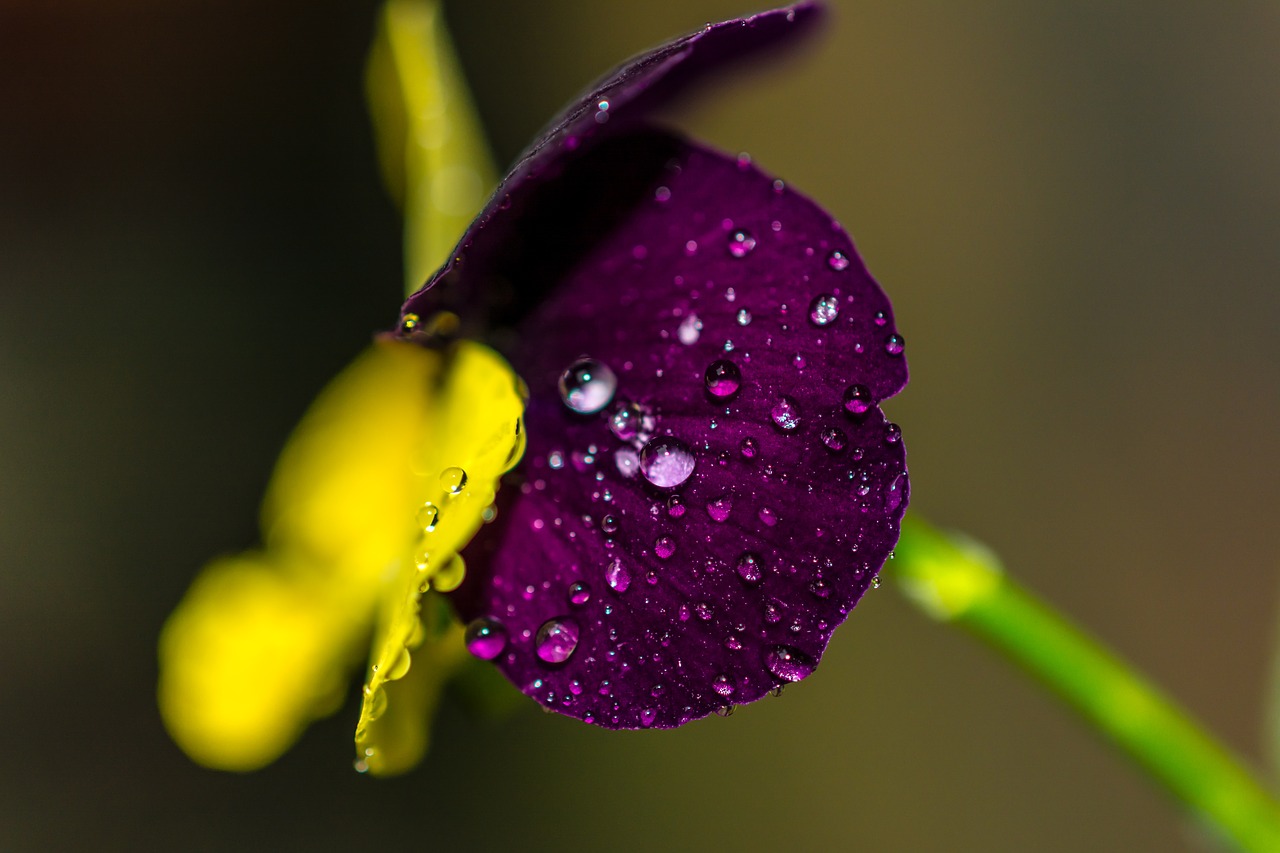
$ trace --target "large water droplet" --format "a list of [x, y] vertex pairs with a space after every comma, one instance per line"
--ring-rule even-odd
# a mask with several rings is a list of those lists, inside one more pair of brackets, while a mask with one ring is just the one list
[[388, 668], [385, 674], [385, 678], [389, 681], [400, 680], [407, 674], [411, 667], [412, 660], [410, 652], [406, 649], [402, 649]]
[[591, 590], [589, 585], [584, 582], [575, 582], [568, 587], [568, 599], [571, 604], [575, 606], [581, 606], [587, 603], [591, 597]]
[[776, 426], [784, 431], [790, 432], [799, 428], [801, 421], [800, 411], [797, 402], [789, 396], [781, 395], [771, 410], [771, 417]]
[[738, 230], [730, 234], [728, 248], [731, 255], [736, 258], [744, 258], [753, 251], [756, 246], [756, 240], [747, 230]]
[[465, 488], [468, 481], [468, 477], [465, 471], [459, 467], [448, 467], [440, 474], [440, 484], [447, 494], [451, 496], [455, 496], [461, 493]]
[[601, 411], [612, 399], [617, 387], [617, 378], [611, 369], [601, 362], [590, 358], [582, 358], [570, 365], [562, 374], [559, 381], [559, 389], [562, 400], [569, 409], [582, 414], [591, 414]]
[[821, 294], [813, 299], [810, 305], [809, 316], [812, 323], [817, 326], [826, 326], [838, 318], [839, 312], [838, 298], [830, 294]]
[[476, 657], [485, 660], [492, 660], [502, 653], [506, 647], [508, 639], [508, 635], [504, 626], [495, 619], [483, 618], [478, 618], [469, 623], [464, 634], [465, 645], [470, 653]]
[[904, 352], [905, 344], [903, 337], [897, 334], [890, 334], [885, 341], [885, 350], [889, 355], [894, 356], [900, 355]]
[[739, 367], [733, 362], [721, 359], [712, 362], [705, 371], [705, 383], [707, 391], [711, 396], [722, 399], [727, 399], [737, 393], [741, 384], [741, 373]]
[[735, 571], [744, 581], [750, 584], [757, 584], [763, 579], [763, 566], [761, 558], [753, 552], [744, 552], [735, 563]]
[[625, 593], [629, 587], [631, 582], [631, 577], [630, 573], [620, 560], [615, 559], [606, 566], [605, 573], [605, 578], [610, 588], [619, 593]]
[[648, 443], [641, 452], [639, 465], [642, 474], [650, 483], [660, 488], [676, 488], [690, 478], [696, 466], [696, 460], [692, 451], [683, 441], [669, 436], [664, 436], [655, 439]]
[[845, 390], [843, 396], [843, 404], [846, 412], [857, 417], [864, 415], [875, 403], [872, 393], [867, 386], [860, 384], [851, 384]]
[[850, 260], [844, 253], [839, 250], [834, 250], [828, 257], [827, 262], [829, 267], [835, 271], [842, 271], [848, 268], [850, 264]]
[[558, 664], [567, 661], [577, 647], [580, 632], [576, 621], [568, 617], [558, 617], [545, 621], [535, 635], [535, 650], [538, 657], [548, 663]]
[[812, 673], [816, 665], [810, 657], [796, 648], [783, 645], [774, 645], [766, 649], [764, 656], [764, 662], [769, 671], [777, 678], [786, 682], [798, 682]]

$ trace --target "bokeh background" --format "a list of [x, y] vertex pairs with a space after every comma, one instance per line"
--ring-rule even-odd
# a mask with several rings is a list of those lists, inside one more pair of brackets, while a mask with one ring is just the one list
[[[530, 709], [498, 724], [445, 709], [428, 762], [406, 778], [377, 782], [350, 770], [356, 697], [273, 767], [246, 777], [197, 769], [166, 740], [153, 704], [155, 634], [206, 558], [254, 543], [256, 507], [277, 450], [314, 393], [397, 312], [400, 288], [399, 223], [379, 184], [362, 97], [362, 66], [376, 8], [372, 2], [0, 0], [0, 732], [0, 849], [465, 849], [1196, 850], [1204, 839], [1123, 760], [982, 646], [917, 614], [888, 587], [870, 594], [836, 638], [819, 672], [781, 697], [672, 732], [608, 733]], [[1280, 577], [1280, 453], [1280, 5], [1270, 2], [846, 2], [823, 38], [784, 62], [739, 74], [671, 116], [675, 123], [814, 194], [842, 220], [895, 301], [914, 380], [887, 410], [905, 428], [917, 510], [988, 541], [1014, 573], [1132, 658], [1241, 752], [1260, 763]], [[744, 0], [462, 2], [447, 8], [499, 160], [507, 162], [562, 103], [614, 63], [672, 35], [756, 8]]]

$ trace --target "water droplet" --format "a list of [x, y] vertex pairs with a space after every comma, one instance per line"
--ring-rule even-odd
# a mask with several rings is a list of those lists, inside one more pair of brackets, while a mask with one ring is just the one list
[[777, 678], [786, 682], [798, 682], [812, 673], [816, 665], [809, 656], [797, 649], [783, 645], [775, 645], [766, 649], [764, 656], [764, 661], [769, 671]]
[[871, 585], [873, 589], [879, 589], [881, 585], [881, 581], [878, 575], [872, 578], [872, 583]]
[[839, 250], [834, 250], [828, 257], [827, 262], [829, 267], [835, 271], [842, 271], [848, 268], [850, 264], [850, 259]]
[[652, 725], [656, 718], [656, 711], [651, 708], [646, 708], [641, 710], [639, 717], [641, 725], [646, 728]]
[[654, 542], [654, 551], [656, 556], [661, 559], [668, 559], [673, 556], [676, 550], [676, 543], [674, 539], [670, 537], [661, 537]]
[[872, 393], [867, 386], [860, 384], [851, 384], [845, 390], [843, 396], [843, 404], [845, 411], [856, 417], [865, 415], [875, 403]]
[[591, 590], [589, 585], [584, 582], [579, 581], [574, 583], [569, 586], [567, 596], [570, 603], [575, 606], [581, 606], [587, 603], [591, 597]]
[[883, 311], [875, 313], [874, 318], [874, 322], [876, 326], [881, 327], [885, 326], [888, 322], [886, 314]]
[[705, 622], [711, 620], [714, 614], [711, 605], [706, 602], [700, 602], [695, 608], [695, 613], [700, 620]]
[[671, 196], [671, 190], [665, 186], [659, 186], [655, 191], [655, 200], [660, 203], [664, 203], [670, 200]]
[[775, 599], [765, 603], [764, 608], [764, 618], [767, 623], [774, 624], [782, 620], [782, 607], [778, 601]]
[[414, 313], [409, 313], [402, 316], [400, 327], [402, 332], [407, 334], [412, 332], [416, 329], [420, 322], [420, 316]]
[[433, 588], [442, 593], [452, 592], [460, 586], [465, 576], [465, 561], [456, 554], [435, 573], [430, 582]]
[[885, 429], [885, 439], [886, 443], [894, 444], [900, 441], [901, 437], [901, 428], [896, 424], [891, 422], [886, 424]]
[[735, 564], [735, 571], [744, 581], [750, 584], [757, 584], [763, 579], [763, 566], [761, 558], [753, 552], [744, 552], [737, 560]]
[[708, 393], [714, 397], [724, 399], [731, 397], [736, 394], [741, 385], [741, 372], [737, 365], [730, 361], [721, 359], [711, 363], [705, 371], [705, 384]]
[[416, 520], [418, 527], [424, 531], [429, 532], [434, 531], [439, 519], [439, 509], [431, 502], [425, 502], [418, 510], [416, 516]]
[[736, 316], [736, 320], [739, 325], [744, 327], [750, 324], [753, 318], [751, 313], [746, 309], [744, 308], [739, 310]]
[[711, 500], [707, 505], [707, 511], [712, 520], [721, 523], [726, 522], [731, 513], [733, 506], [733, 502], [731, 497], [727, 495], [721, 495]]
[[747, 230], [737, 230], [730, 235], [728, 248], [731, 255], [737, 258], [744, 258], [753, 251], [756, 246], [756, 240]]
[[678, 439], [668, 436], [664, 436], [655, 439], [646, 445], [640, 455], [639, 467], [646, 480], [660, 488], [676, 488], [690, 478], [696, 466], [696, 460], [689, 446]]
[[559, 470], [563, 468], [564, 462], [564, 454], [560, 451], [556, 450], [551, 452], [548, 456], [548, 465], [553, 470]]
[[839, 314], [839, 306], [838, 299], [830, 294], [820, 294], [811, 301], [809, 312], [809, 317], [812, 323], [817, 326], [825, 326], [836, 320]]
[[448, 467], [440, 474], [440, 484], [447, 494], [451, 495], [458, 495], [463, 491], [467, 484], [468, 478], [466, 473], [462, 468], [456, 467]]
[[535, 650], [538, 657], [548, 663], [558, 664], [567, 661], [576, 649], [579, 639], [579, 628], [577, 622], [568, 617], [558, 617], [545, 621], [535, 635]]
[[562, 374], [559, 380], [559, 389], [562, 400], [569, 409], [582, 414], [593, 414], [602, 410], [612, 399], [617, 387], [617, 378], [611, 369], [601, 362], [588, 358], [582, 358], [570, 365]]
[[822, 432], [821, 439], [825, 447], [833, 453], [838, 453], [845, 449], [847, 442], [845, 434], [838, 428], [832, 427]]
[[826, 583], [823, 579], [819, 578], [811, 582], [808, 587], [810, 592], [819, 599], [826, 599], [830, 597], [832, 591], [830, 585]]
[[466, 647], [473, 656], [485, 660], [492, 660], [502, 653], [506, 647], [508, 640], [508, 635], [504, 626], [496, 620], [485, 618], [478, 618], [469, 623], [465, 631], [464, 638]]
[[618, 522], [616, 517], [612, 515], [605, 515], [601, 521], [601, 528], [605, 533], [610, 534], [615, 533], [618, 529]]
[[667, 502], [667, 512], [669, 517], [674, 518], [680, 518], [685, 515], [687, 508], [682, 498], [677, 495], [672, 495]]
[[411, 667], [412, 659], [410, 652], [406, 648], [401, 650], [395, 659], [387, 669], [385, 676], [386, 680], [393, 681], [402, 679], [408, 672]]
[[636, 440], [646, 441], [654, 426], [654, 419], [650, 410], [646, 407], [630, 401], [623, 400], [618, 403], [610, 417], [609, 426], [614, 435], [620, 439], [626, 441]]
[[894, 479], [890, 484], [886, 493], [885, 501], [886, 509], [890, 512], [895, 512], [901, 505], [908, 492], [909, 488], [907, 474], [904, 472]]
[[735, 691], [735, 688], [730, 678], [726, 675], [720, 673], [713, 681], [712, 688], [719, 695], [726, 698], [732, 696]]
[[677, 329], [677, 336], [679, 341], [685, 345], [693, 345], [698, 341], [703, 327], [702, 323], [695, 313], [691, 313], [682, 320]]
[[743, 457], [749, 459], [755, 457], [758, 451], [758, 442], [753, 437], [745, 437], [740, 444], [740, 452]]
[[900, 355], [904, 352], [905, 346], [905, 342], [901, 335], [895, 334], [890, 334], [885, 341], [885, 350], [889, 355], [894, 356]]
[[799, 429], [801, 418], [798, 405], [794, 399], [786, 395], [781, 395], [771, 410], [771, 417], [776, 426], [787, 433]]
[[624, 477], [629, 478], [634, 476], [640, 465], [640, 457], [633, 448], [621, 448], [614, 452], [614, 458], [617, 469]]
[[776, 512], [770, 507], [762, 507], [757, 514], [762, 523], [769, 527], [777, 526], [778, 521], [778, 517]]
[[620, 594], [626, 592], [631, 583], [631, 576], [629, 572], [619, 559], [615, 559], [608, 564], [605, 570], [605, 579], [611, 589]]

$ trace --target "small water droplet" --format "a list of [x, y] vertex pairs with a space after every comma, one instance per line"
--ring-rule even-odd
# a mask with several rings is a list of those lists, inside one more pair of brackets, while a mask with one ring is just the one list
[[705, 384], [707, 392], [715, 398], [726, 399], [737, 393], [741, 385], [741, 372], [738, 366], [730, 361], [721, 359], [712, 362], [707, 368], [705, 374]]
[[665, 186], [660, 186], [655, 191], [655, 200], [660, 203], [664, 203], [670, 200], [671, 196], [671, 190]]
[[753, 251], [756, 246], [756, 240], [747, 230], [737, 230], [730, 234], [728, 248], [731, 255], [736, 258], [744, 258]]
[[809, 317], [812, 323], [817, 326], [826, 326], [838, 318], [839, 312], [838, 298], [830, 294], [820, 294], [811, 301], [809, 312]]
[[650, 410], [646, 407], [628, 400], [619, 401], [610, 417], [609, 426], [612, 433], [621, 440], [628, 441], [635, 440], [646, 441], [654, 426], [654, 419]]
[[889, 355], [894, 356], [900, 355], [904, 352], [905, 346], [905, 342], [901, 335], [895, 334], [890, 334], [885, 341], [885, 350]]
[[473, 656], [485, 660], [492, 660], [502, 653], [506, 647], [508, 640], [508, 635], [504, 626], [495, 619], [483, 618], [478, 618], [469, 623], [465, 631], [464, 638], [466, 647]]
[[878, 575], [872, 578], [871, 588], [878, 590], [881, 585], [881, 581]]
[[409, 313], [404, 315], [401, 319], [400, 327], [402, 332], [407, 334], [413, 332], [418, 326], [420, 322], [420, 316], [414, 313]]
[[538, 657], [548, 663], [558, 664], [567, 661], [576, 649], [580, 634], [577, 622], [569, 617], [558, 617], [545, 621], [535, 635], [535, 650]]
[[683, 484], [692, 474], [696, 466], [696, 460], [692, 451], [683, 441], [669, 436], [663, 436], [650, 441], [640, 453], [639, 468], [646, 480], [660, 488], [675, 488]]
[[570, 365], [562, 374], [559, 380], [559, 388], [561, 399], [568, 408], [582, 414], [593, 414], [602, 410], [612, 399], [617, 387], [617, 378], [611, 369], [603, 363], [591, 358], [582, 358]]
[[848, 386], [845, 390], [843, 396], [843, 405], [846, 412], [857, 417], [865, 415], [875, 403], [872, 393], [867, 386], [855, 383]]
[[828, 257], [827, 262], [829, 267], [835, 271], [842, 271], [848, 268], [850, 264], [849, 258], [840, 250], [834, 250]]
[[650, 727], [654, 722], [656, 718], [656, 711], [651, 708], [645, 708], [641, 710], [639, 717], [642, 727]]
[[587, 583], [579, 581], [570, 585], [568, 589], [568, 599], [571, 604], [575, 606], [581, 606], [587, 603], [591, 597], [591, 588]]
[[667, 513], [670, 518], [680, 518], [685, 515], [687, 508], [682, 498], [678, 495], [672, 495], [667, 502]]
[[412, 658], [410, 653], [406, 647], [400, 651], [385, 673], [386, 680], [391, 681], [401, 680], [411, 668]]
[[876, 313], [873, 318], [876, 326], [881, 327], [885, 326], [888, 322], [886, 314], [882, 311]]
[[654, 544], [654, 551], [656, 556], [661, 559], [668, 559], [673, 556], [676, 550], [676, 543], [673, 538], [664, 536], [656, 540]]
[[901, 437], [901, 428], [896, 424], [891, 422], [886, 424], [885, 429], [885, 439], [886, 443], [894, 444], [900, 441]]
[[721, 495], [708, 502], [707, 507], [707, 511], [712, 520], [721, 523], [725, 522], [730, 516], [733, 506], [733, 502], [731, 497], [727, 495]]
[[465, 561], [455, 553], [435, 574], [430, 581], [433, 588], [442, 593], [452, 592], [460, 586], [465, 576]]
[[617, 594], [625, 593], [631, 584], [631, 574], [619, 559], [615, 559], [606, 566], [605, 577], [607, 583]]
[[640, 457], [633, 448], [626, 447], [618, 449], [614, 453], [614, 459], [617, 469], [622, 476], [629, 478], [634, 476], [640, 466]]
[[752, 321], [753, 318], [751, 313], [745, 308], [741, 308], [736, 315], [736, 320], [739, 325], [744, 327], [749, 325]]
[[740, 444], [740, 452], [743, 457], [749, 459], [754, 458], [758, 451], [758, 442], [752, 437], [745, 437]]
[[821, 439], [825, 447], [832, 453], [838, 453], [845, 449], [847, 442], [845, 434], [838, 428], [832, 427], [822, 432]]
[[808, 587], [810, 592], [819, 599], [826, 599], [830, 597], [832, 591], [830, 585], [826, 583], [823, 579], [819, 578], [811, 582]]
[[777, 526], [778, 521], [778, 517], [775, 511], [769, 507], [762, 507], [757, 514], [762, 523], [769, 527]]
[[468, 481], [468, 477], [465, 471], [459, 467], [448, 467], [440, 474], [440, 483], [442, 487], [448, 495], [455, 496], [461, 493], [465, 488]]
[[713, 681], [712, 688], [719, 695], [726, 698], [732, 696], [735, 691], [735, 688], [730, 678], [726, 675], [720, 673]]
[[812, 673], [815, 667], [813, 660], [808, 655], [793, 647], [782, 645], [775, 645], [766, 649], [764, 659], [767, 669], [777, 678], [786, 682], [798, 682]]
[[685, 345], [693, 345], [699, 340], [703, 325], [695, 313], [690, 313], [682, 320], [677, 329], [677, 336], [679, 341]]
[[416, 516], [416, 521], [419, 528], [426, 532], [434, 531], [439, 519], [439, 511], [435, 504], [431, 502], [425, 502], [418, 510]]
[[619, 527], [617, 518], [612, 515], [605, 515], [601, 521], [601, 528], [605, 533], [610, 534], [615, 533]]
[[797, 402], [788, 395], [781, 395], [771, 409], [771, 417], [775, 425], [780, 429], [787, 432], [792, 432], [799, 428], [801, 421], [800, 411]]
[[764, 577], [764, 564], [760, 559], [760, 555], [748, 550], [733, 564], [733, 568], [743, 580], [750, 584], [758, 584]]

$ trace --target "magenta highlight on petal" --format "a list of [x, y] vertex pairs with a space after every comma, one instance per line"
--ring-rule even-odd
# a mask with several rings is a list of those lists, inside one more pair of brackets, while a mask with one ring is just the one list
[[670, 728], [752, 701], [812, 674], [832, 636], [873, 582], [895, 544], [909, 495], [904, 442], [879, 407], [908, 381], [905, 349], [888, 298], [868, 272], [849, 237], [821, 207], [747, 157], [719, 153], [647, 123], [651, 111], [732, 62], [791, 40], [820, 18], [816, 4], [806, 3], [706, 28], [631, 60], [569, 107], [520, 159], [459, 245], [449, 265], [406, 303], [402, 317], [450, 309], [471, 329], [489, 328], [528, 387], [527, 453], [511, 476], [527, 486], [500, 492], [501, 511], [464, 552], [469, 575], [452, 600], [465, 620], [501, 618], [506, 642], [491, 658], [508, 679], [550, 710], [614, 729]]

